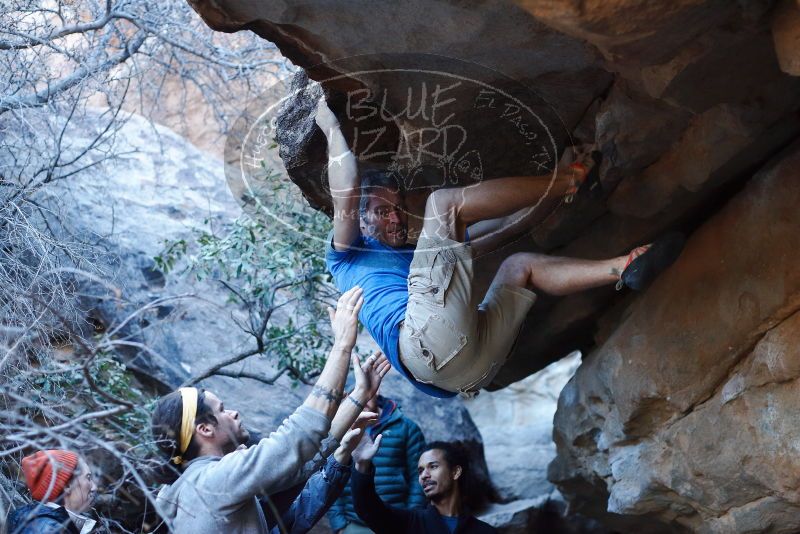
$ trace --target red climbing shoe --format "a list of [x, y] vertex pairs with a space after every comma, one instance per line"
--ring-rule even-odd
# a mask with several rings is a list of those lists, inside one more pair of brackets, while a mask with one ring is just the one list
[[584, 163], [576, 162], [569, 165], [568, 168], [572, 173], [572, 177], [570, 185], [565, 193], [564, 199], [565, 203], [572, 203], [576, 197], [581, 195], [586, 191], [591, 191], [598, 195], [602, 193], [602, 189], [599, 177], [599, 169], [602, 162], [603, 154], [599, 151], [591, 151], [591, 158], [593, 162], [592, 166], [588, 169]]
[[673, 232], [661, 237], [651, 244], [633, 249], [630, 254], [617, 286], [618, 290], [624, 285], [636, 290], [641, 290], [649, 284], [679, 257], [685, 243], [685, 238], [681, 233]]

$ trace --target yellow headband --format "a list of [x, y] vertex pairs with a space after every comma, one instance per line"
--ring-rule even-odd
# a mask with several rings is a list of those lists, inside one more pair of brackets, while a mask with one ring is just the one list
[[179, 455], [175, 456], [172, 460], [175, 464], [181, 464], [183, 460], [182, 456], [187, 449], [192, 438], [194, 427], [194, 421], [196, 416], [198, 400], [198, 389], [191, 387], [179, 388], [182, 399], [182, 411], [181, 428], [179, 446]]

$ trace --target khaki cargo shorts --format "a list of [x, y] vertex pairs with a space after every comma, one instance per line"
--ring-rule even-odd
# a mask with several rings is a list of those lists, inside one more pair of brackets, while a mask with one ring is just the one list
[[472, 251], [470, 245], [449, 239], [422, 237], [417, 246], [410, 268], [408, 281], [409, 299], [405, 319], [400, 328], [399, 349], [401, 361], [417, 380], [453, 392], [468, 394], [476, 392], [490, 383], [505, 362], [513, 346], [525, 317], [536, 299], [535, 293], [524, 288], [501, 284], [493, 284], [481, 302], [476, 299], [472, 291], [473, 270]]

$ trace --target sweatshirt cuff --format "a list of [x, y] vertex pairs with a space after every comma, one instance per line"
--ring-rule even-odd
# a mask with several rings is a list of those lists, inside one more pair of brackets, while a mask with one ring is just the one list
[[304, 405], [301, 405], [295, 412], [303, 418], [301, 419], [308, 420], [313, 425], [315, 430], [319, 427], [327, 430], [330, 428], [331, 420], [324, 414], [314, 409]]
[[[331, 421], [327, 416], [320, 412], [307, 406], [301, 406], [297, 410], [298, 415], [307, 420], [311, 425], [311, 430], [317, 432], [328, 432], [331, 427]], [[339, 448], [339, 440], [329, 434], [325, 437], [319, 447], [319, 454], [324, 458], [330, 456], [335, 450]]]
[[336, 438], [329, 434], [322, 442], [320, 448], [320, 454], [326, 458], [332, 455], [336, 450], [339, 447], [340, 443]]
[[316, 453], [311, 460], [307, 461], [300, 470], [302, 477], [306, 479], [323, 466], [327, 457], [331, 455], [339, 446], [339, 442], [332, 436], [328, 432], [331, 422], [328, 417], [318, 411], [306, 406], [300, 406], [295, 413], [298, 417], [298, 421], [302, 421], [301, 427], [307, 432], [318, 435], [327, 433], [327, 436], [320, 443]]
[[323, 475], [326, 480], [333, 484], [341, 482], [343, 486], [349, 478], [351, 466], [349, 465], [344, 465], [335, 460], [334, 456], [330, 456], [323, 470]]
[[[322, 440], [319, 446], [318, 452], [313, 461], [316, 462], [321, 459], [323, 460], [332, 454], [340, 445], [339, 441], [329, 433], [331, 421], [328, 417], [318, 411], [306, 406], [302, 406], [297, 409], [298, 421], [308, 422], [308, 425], [304, 425], [307, 432], [322, 434], [328, 434]], [[322, 465], [321, 462], [318, 467]]]

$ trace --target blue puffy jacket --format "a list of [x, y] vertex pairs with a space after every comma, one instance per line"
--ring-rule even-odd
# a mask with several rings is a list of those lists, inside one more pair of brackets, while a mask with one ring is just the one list
[[36, 502], [17, 509], [11, 512], [8, 519], [8, 534], [78, 534], [78, 530], [63, 507], [52, 508]]
[[[425, 446], [424, 436], [418, 425], [404, 416], [395, 401], [379, 396], [378, 403], [382, 411], [378, 423], [367, 430], [373, 438], [379, 434], [383, 435], [380, 447], [373, 461], [376, 470], [375, 477], [375, 484], [378, 494], [384, 503], [400, 508], [409, 509], [425, 507], [427, 503], [418, 481], [417, 470], [418, 460]], [[333, 531], [344, 529], [348, 523], [364, 524], [355, 512], [350, 484], [347, 484], [342, 495], [331, 508], [328, 517]]]

